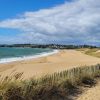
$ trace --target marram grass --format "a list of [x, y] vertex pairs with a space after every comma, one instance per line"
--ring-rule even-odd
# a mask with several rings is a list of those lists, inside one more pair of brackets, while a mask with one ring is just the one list
[[0, 100], [68, 100], [68, 96], [70, 92], [68, 91], [71, 91], [76, 92], [74, 91], [76, 87], [86, 84], [87, 85], [92, 85], [94, 83], [94, 79], [98, 77], [99, 79], [100, 77], [100, 64], [93, 66], [85, 66], [77, 68], [74, 68], [70, 70], [66, 70], [58, 73], [55, 73], [51, 75], [45, 75], [45, 76], [38, 79], [31, 78], [30, 80], [21, 80], [21, 77], [23, 73], [18, 73], [12, 77], [6, 77], [1, 79], [0, 84]]

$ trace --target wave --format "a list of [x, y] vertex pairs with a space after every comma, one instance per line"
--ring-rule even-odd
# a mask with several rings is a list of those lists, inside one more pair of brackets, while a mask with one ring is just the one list
[[27, 56], [19, 57], [6, 58], [0, 59], [0, 63], [2, 64], [3, 63], [8, 63], [18, 61], [28, 60], [37, 58], [42, 57], [43, 57], [55, 54], [56, 53], [58, 53], [58, 50], [52, 50], [54, 51], [45, 52], [36, 54], [36, 55]]

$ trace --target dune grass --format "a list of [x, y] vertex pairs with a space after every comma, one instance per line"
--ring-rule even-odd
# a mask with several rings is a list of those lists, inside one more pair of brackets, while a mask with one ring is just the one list
[[98, 57], [100, 58], [100, 48], [91, 48], [93, 49], [85, 48], [80, 48], [82, 49], [77, 49], [78, 51], [82, 51], [81, 52], [86, 54], [89, 55], [93, 56]]
[[23, 80], [21, 79], [22, 73], [18, 73], [12, 77], [8, 77], [4, 78], [0, 81], [0, 100], [69, 100], [69, 95], [71, 95], [77, 92], [78, 88], [81, 86], [91, 86], [95, 84], [95, 80], [97, 77], [100, 78], [100, 64], [93, 66], [85, 66], [77, 68], [74, 68], [70, 70], [66, 70], [61, 72], [55, 73], [51, 75], [45, 75], [45, 76], [38, 79], [34, 78], [32, 78], [28, 80]]

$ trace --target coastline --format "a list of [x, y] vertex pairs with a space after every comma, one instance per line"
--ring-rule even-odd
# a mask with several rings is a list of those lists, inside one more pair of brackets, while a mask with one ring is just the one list
[[55, 54], [59, 52], [59, 50], [55, 50], [47, 52], [46, 52], [35, 54], [37, 55], [26, 56], [20, 57], [16, 57], [6, 58], [0, 59], [0, 64], [9, 63], [20, 61], [30, 60], [31, 59], [35, 59], [41, 57], [43, 57]]
[[10, 63], [0, 64], [0, 75], [4, 77], [7, 76], [11, 76], [17, 73], [23, 73], [23, 77], [24, 79], [28, 79], [32, 77], [40, 77], [47, 74], [51, 74], [55, 72], [58, 72], [69, 69], [82, 66], [87, 65], [94, 65], [100, 63], [100, 58], [93, 57], [82, 53], [80, 51], [72, 50], [59, 50], [59, 52], [53, 53], [48, 55], [44, 55], [41, 57], [25, 60], [12, 62]]

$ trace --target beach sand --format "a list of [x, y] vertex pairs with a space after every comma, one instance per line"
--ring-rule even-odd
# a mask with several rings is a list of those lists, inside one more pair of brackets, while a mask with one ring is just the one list
[[26, 79], [30, 78], [34, 76], [37, 77], [41, 77], [42, 75], [49, 74], [56, 72], [62, 71], [68, 69], [75, 67], [78, 67], [86, 65], [92, 65], [100, 63], [100, 58], [98, 58], [87, 55], [84, 54], [79, 51], [73, 50], [60, 50], [58, 53], [44, 57], [37, 58], [23, 61], [18, 61], [10, 63], [2, 64], [0, 64], [0, 75], [4, 76], [2, 77], [9, 76], [10, 76], [18, 72], [19, 73], [24, 72], [23, 77], [25, 79]]
[[80, 95], [79, 95], [78, 99], [75, 100], [100, 100], [100, 79], [97, 84], [95, 85], [97, 86], [95, 86], [91, 88], [90, 88], [86, 91]]

